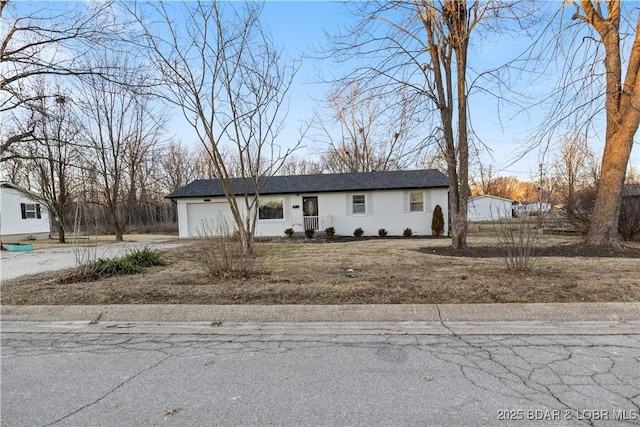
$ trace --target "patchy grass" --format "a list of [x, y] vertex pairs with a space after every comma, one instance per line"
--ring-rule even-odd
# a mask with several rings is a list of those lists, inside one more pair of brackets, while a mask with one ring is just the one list
[[583, 248], [575, 237], [547, 237], [534, 270], [530, 274], [514, 273], [507, 270], [495, 237], [477, 234], [469, 237], [469, 250], [460, 253], [449, 249], [449, 239], [359, 239], [331, 240], [325, 243], [305, 243], [300, 239], [282, 239], [276, 242], [261, 242], [256, 245], [258, 257], [258, 273], [247, 279], [224, 279], [207, 275], [196, 243], [161, 252], [167, 265], [149, 267], [140, 274], [122, 277], [108, 277], [96, 281], [62, 284], [59, 279], [69, 272], [49, 273], [19, 278], [2, 283], [1, 304], [152, 304], [156, 303], [195, 304], [357, 304], [414, 303], [575, 302], [640, 301], [640, 245], [636, 243], [624, 253], [617, 254]]

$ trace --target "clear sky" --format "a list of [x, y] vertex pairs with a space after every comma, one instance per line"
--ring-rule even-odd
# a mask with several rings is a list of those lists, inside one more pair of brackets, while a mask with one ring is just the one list
[[[474, 129], [478, 135], [492, 150], [492, 158], [485, 152], [482, 163], [493, 163], [501, 175], [515, 175], [525, 179], [538, 176], [540, 161], [549, 166], [554, 150], [552, 146], [547, 154], [537, 149], [517, 161], [528, 131], [536, 127], [544, 112], [533, 109], [526, 115], [520, 115], [510, 121], [511, 112], [502, 110], [502, 118], [498, 117], [496, 100], [481, 93], [474, 93], [470, 99], [470, 111]], [[334, 33], [339, 26], [351, 24], [354, 18], [348, 14], [345, 6], [340, 3], [325, 1], [267, 1], [262, 16], [263, 21], [273, 33], [275, 39], [284, 49], [286, 55], [295, 58], [312, 55], [318, 48], [326, 45], [325, 32]], [[312, 119], [314, 110], [322, 109], [320, 102], [328, 89], [327, 85], [318, 83], [318, 74], [341, 73], [331, 61], [319, 61], [307, 56], [303, 61], [291, 93], [291, 105], [287, 128], [283, 136], [295, 139], [296, 130], [300, 122]], [[503, 63], [522, 51], [530, 44], [531, 39], [523, 35], [519, 37], [483, 39], [481, 44], [475, 44], [470, 51], [470, 66], [476, 70], [482, 70]], [[637, 140], [630, 163], [640, 170], [640, 150]], [[594, 151], [601, 152], [603, 145], [602, 139], [597, 137], [589, 141]], [[548, 87], [540, 90], [548, 89], [554, 82], [554, 76], [549, 76]], [[317, 144], [310, 144], [311, 154], [318, 148]]]
[[[285, 130], [282, 134], [280, 144], [286, 146], [288, 141], [296, 141], [301, 124], [312, 119], [315, 111], [322, 109], [322, 102], [330, 86], [320, 83], [319, 75], [340, 75], [342, 70], [333, 61], [313, 59], [315, 53], [327, 45], [325, 33], [335, 33], [339, 26], [348, 26], [355, 20], [343, 3], [328, 1], [280, 1], [268, 0], [261, 17], [263, 23], [272, 33], [276, 42], [284, 49], [285, 57], [303, 61], [290, 93], [290, 108]], [[493, 163], [500, 175], [515, 175], [526, 180], [538, 176], [540, 161], [549, 166], [553, 149], [543, 158], [540, 150], [535, 149], [520, 160], [516, 160], [523, 147], [522, 142], [529, 131], [538, 125], [542, 112], [532, 108], [528, 116], [520, 115], [510, 120], [511, 112], [503, 110], [500, 121], [495, 100], [480, 93], [473, 93], [470, 99], [470, 110], [472, 123], [477, 134], [492, 150], [492, 158], [485, 152], [482, 163]], [[474, 44], [470, 51], [470, 67], [477, 71], [500, 64], [526, 48], [531, 40], [525, 36], [508, 38], [500, 37], [485, 39], [479, 44]], [[193, 131], [185, 124], [180, 112], [176, 110], [171, 125], [176, 137], [186, 144], [196, 144]], [[313, 157], [321, 147], [307, 139], [307, 147], [295, 155]], [[640, 148], [636, 142], [630, 163], [640, 170]], [[601, 152], [603, 144], [601, 139], [595, 138], [590, 141], [593, 151]], [[36, 2], [25, 2], [21, 5], [33, 6]], [[549, 86], [554, 82], [554, 76], [549, 76]], [[56, 3], [57, 7], [65, 3]]]

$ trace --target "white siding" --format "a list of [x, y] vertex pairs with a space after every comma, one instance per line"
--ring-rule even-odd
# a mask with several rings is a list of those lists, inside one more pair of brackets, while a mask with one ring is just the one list
[[496, 220], [502, 218], [510, 218], [512, 215], [512, 200], [487, 195], [468, 198], [468, 221], [487, 221]]
[[[50, 219], [49, 214], [45, 206], [41, 203], [28, 198], [24, 193], [12, 188], [4, 187], [0, 187], [0, 233], [3, 237], [20, 236], [21, 239], [31, 236], [35, 238], [48, 238], [50, 231]], [[32, 204], [40, 203], [41, 218], [32, 218], [22, 219], [21, 203]]]
[[[188, 203], [186, 207], [189, 228], [188, 231], [189, 236], [197, 236], [205, 234], [209, 234], [209, 231], [218, 232], [216, 223], [223, 218], [231, 227], [231, 229], [235, 228], [230, 209], [226, 202], [206, 202], [204, 203]], [[212, 227], [215, 229], [207, 231], [208, 227]]]
[[[328, 227], [334, 227], [338, 235], [352, 236], [355, 229], [359, 227], [363, 228], [365, 235], [377, 235], [380, 228], [385, 228], [390, 235], [402, 235], [404, 229], [408, 227], [417, 235], [431, 235], [431, 223], [433, 210], [438, 203], [442, 207], [445, 223], [445, 235], [448, 229], [448, 192], [446, 188], [411, 190], [411, 192], [423, 191], [424, 212], [409, 212], [409, 190], [395, 190], [360, 192], [313, 193], [294, 195], [269, 195], [268, 197], [282, 197], [284, 201], [284, 219], [257, 220], [256, 236], [282, 236], [286, 228], [292, 228], [297, 232], [303, 232], [303, 218], [302, 199], [306, 196], [318, 196], [319, 229], [323, 230]], [[221, 203], [226, 203], [225, 198], [211, 198], [211, 202], [205, 202], [201, 199], [178, 199], [179, 237], [197, 236], [194, 232], [196, 224], [204, 216], [215, 215], [214, 211], [220, 211]], [[364, 194], [366, 202], [366, 214], [351, 214], [351, 198], [352, 194]], [[195, 204], [199, 206], [187, 208]]]

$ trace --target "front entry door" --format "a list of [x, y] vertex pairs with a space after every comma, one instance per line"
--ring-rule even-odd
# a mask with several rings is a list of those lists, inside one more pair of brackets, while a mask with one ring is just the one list
[[318, 209], [318, 199], [315, 195], [310, 197], [303, 197], [303, 218], [304, 226], [305, 230], [310, 229], [315, 231], [319, 230]]

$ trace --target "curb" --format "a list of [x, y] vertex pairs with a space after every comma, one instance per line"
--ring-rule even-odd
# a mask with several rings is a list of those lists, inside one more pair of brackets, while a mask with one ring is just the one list
[[30, 332], [51, 333], [55, 332], [116, 333], [179, 333], [227, 335], [294, 334], [411, 334], [422, 335], [517, 334], [542, 334], [546, 335], [567, 334], [640, 334], [640, 302], [626, 303], [512, 304], [440, 304], [418, 305], [157, 305], [45, 306], [0, 306], [0, 317], [3, 332]]

